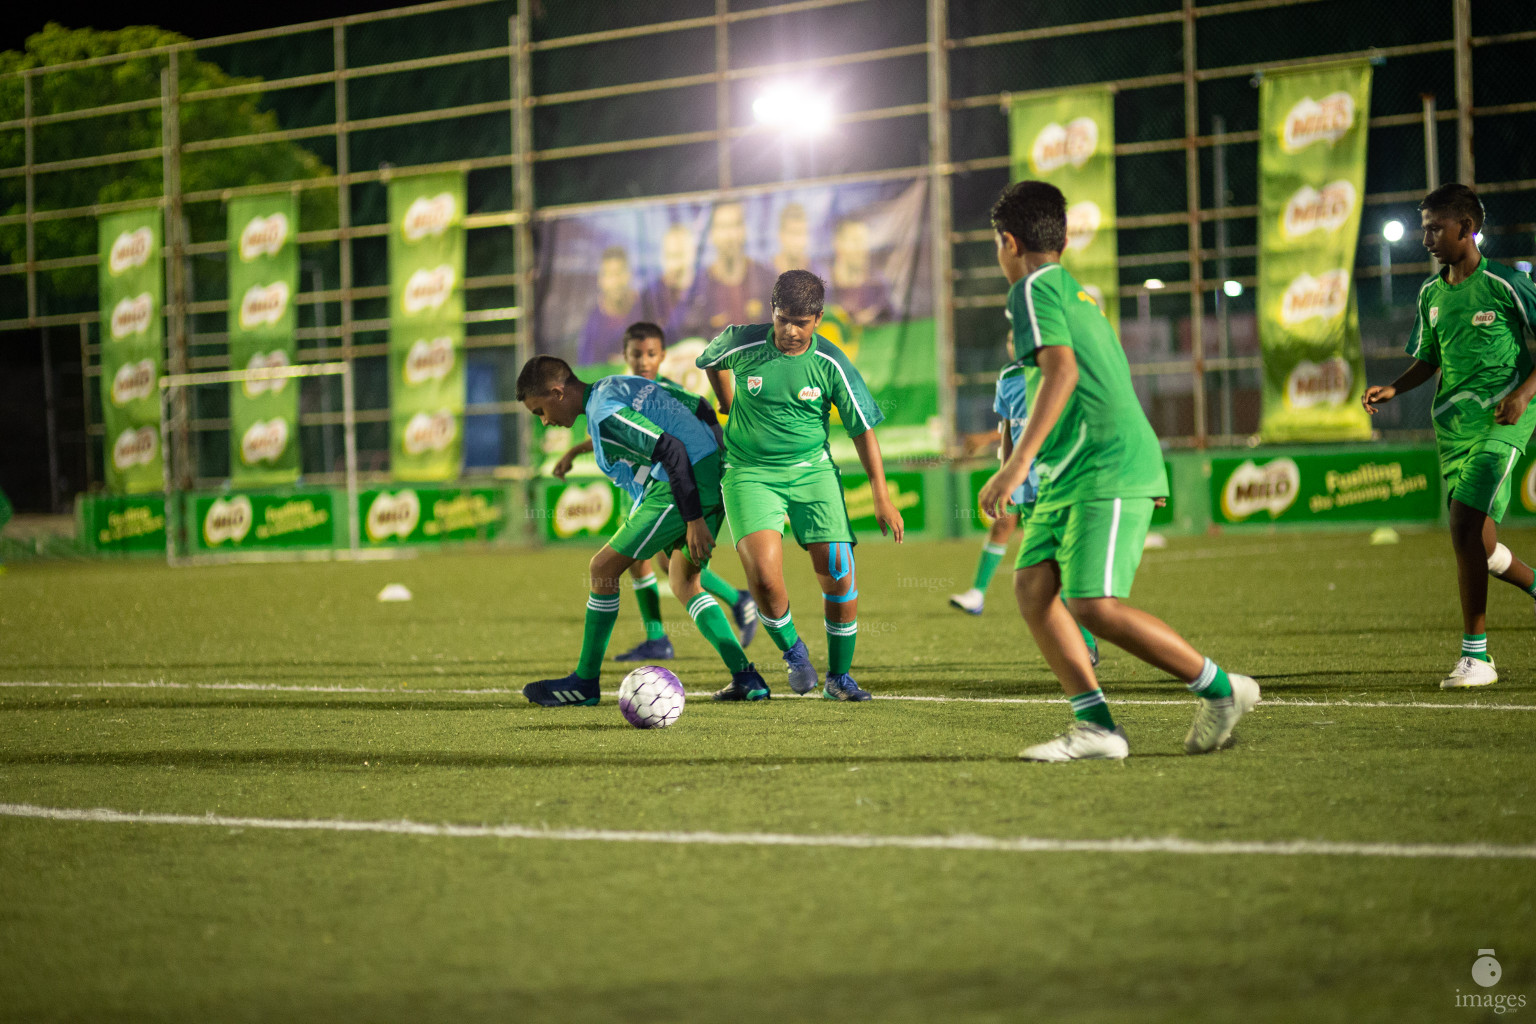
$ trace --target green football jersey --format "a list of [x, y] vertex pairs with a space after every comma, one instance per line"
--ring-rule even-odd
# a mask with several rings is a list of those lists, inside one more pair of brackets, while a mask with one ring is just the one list
[[1160, 445], [1134, 391], [1127, 358], [1109, 322], [1078, 281], [1058, 263], [1050, 263], [1011, 285], [1005, 313], [1011, 321], [1017, 361], [1024, 365], [1026, 387], [1033, 403], [1042, 378], [1035, 360], [1041, 347], [1058, 344], [1073, 349], [1079, 372], [1078, 383], [1034, 462], [1041, 483], [1035, 509], [1044, 512], [1086, 500], [1167, 496], [1168, 482]]
[[1431, 412], [1441, 459], [1462, 454], [1484, 438], [1502, 441], [1524, 451], [1536, 426], [1536, 401], [1531, 404], [1516, 425], [1497, 425], [1494, 420], [1497, 404], [1531, 374], [1534, 365], [1523, 335], [1536, 332], [1536, 288], [1527, 276], [1484, 258], [1474, 272], [1459, 284], [1451, 285], [1438, 273], [1423, 284], [1418, 297], [1415, 319], [1406, 350], [1412, 357], [1440, 368], [1440, 377]]
[[699, 367], [733, 374], [735, 393], [724, 432], [728, 466], [808, 466], [831, 460], [828, 438], [830, 413], [834, 405], [849, 436], [858, 437], [884, 419], [858, 371], [836, 345], [817, 334], [806, 351], [793, 357], [782, 353], [773, 342], [772, 324], [730, 326], [714, 340], [696, 360]]

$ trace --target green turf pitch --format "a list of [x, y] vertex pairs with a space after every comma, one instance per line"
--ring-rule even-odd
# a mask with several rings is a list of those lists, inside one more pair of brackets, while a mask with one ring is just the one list
[[[1026, 765], [1014, 755], [1064, 725], [1068, 710], [1013, 608], [1004, 572], [981, 619], [948, 610], [945, 597], [968, 586], [979, 543], [860, 545], [861, 630], [855, 676], [878, 696], [1011, 698], [1007, 702], [882, 700], [856, 706], [793, 697], [765, 634], [751, 648], [777, 693], [768, 705], [715, 705], [694, 697], [673, 729], [645, 733], [624, 725], [610, 693], [597, 708], [533, 709], [515, 691], [526, 680], [570, 671], [582, 628], [587, 551], [460, 553], [392, 563], [235, 566], [172, 571], [152, 564], [27, 565], [0, 574], [0, 682], [0, 722], [0, 805], [272, 820], [215, 824], [43, 820], [0, 813], [0, 1020], [331, 1021], [522, 1021], [1481, 1020], [1456, 1000], [1467, 993], [1521, 995], [1536, 1013], [1536, 682], [1536, 626], [1530, 598], [1494, 582], [1488, 632], [1502, 681], [1484, 692], [1444, 693], [1435, 686], [1459, 649], [1454, 568], [1443, 533], [1372, 548], [1361, 534], [1180, 539], [1144, 560], [1134, 602], [1159, 613], [1225, 666], [1257, 676], [1270, 703], [1241, 724], [1235, 749], [1197, 759], [1180, 753], [1193, 698], [1121, 652], [1106, 648], [1101, 678], [1133, 751], [1124, 764]], [[1309, 855], [813, 846], [828, 836], [873, 843], [948, 836], [1099, 840], [1183, 838], [1195, 849], [1241, 841], [1452, 846], [1494, 855], [1402, 857], [1325, 844]], [[606, 830], [596, 839], [340, 831], [338, 823], [402, 823]], [[664, 607], [690, 694], [720, 686], [724, 672], [671, 599]], [[790, 581], [800, 629], [825, 669], [817, 590], [803, 558], [790, 558]], [[1496, 948], [1504, 978], [1479, 989], [1469, 970], [1483, 948]], [[631, 596], [625, 595], [614, 650], [643, 636]], [[702, 843], [697, 832], [787, 836], [777, 842]], [[382, 605], [373, 598], [386, 582], [406, 583], [415, 600]], [[1508, 532], [1514, 551], [1536, 553], [1536, 533]], [[716, 567], [741, 580], [728, 551]]]

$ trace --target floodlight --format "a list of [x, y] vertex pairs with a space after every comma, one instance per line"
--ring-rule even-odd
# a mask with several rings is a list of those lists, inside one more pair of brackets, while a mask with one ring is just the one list
[[1223, 285], [1223, 292], [1229, 297], [1236, 298], [1243, 294], [1244, 288], [1241, 282], [1236, 280], [1226, 280]]
[[1143, 287], [1148, 290], [1160, 290], [1166, 287], [1165, 283], [1161, 279], [1155, 278], [1148, 278], [1143, 282]]
[[1394, 219], [1385, 223], [1382, 228], [1382, 236], [1388, 243], [1395, 243], [1401, 240], [1404, 235], [1405, 227], [1401, 221]]
[[771, 87], [753, 101], [752, 108], [755, 119], [762, 124], [796, 134], [821, 134], [831, 127], [832, 109], [828, 98], [795, 85], [778, 85]]

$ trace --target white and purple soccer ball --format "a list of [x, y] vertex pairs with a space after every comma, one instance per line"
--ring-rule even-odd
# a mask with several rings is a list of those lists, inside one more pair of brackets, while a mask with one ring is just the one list
[[664, 728], [674, 723], [682, 712], [685, 701], [684, 688], [677, 676], [667, 669], [655, 666], [642, 666], [629, 673], [621, 682], [618, 693], [619, 707], [625, 719], [635, 727], [643, 729]]

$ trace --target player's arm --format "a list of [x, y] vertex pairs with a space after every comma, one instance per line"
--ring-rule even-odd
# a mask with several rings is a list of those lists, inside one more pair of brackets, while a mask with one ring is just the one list
[[717, 447], [722, 451], [724, 450], [723, 432], [717, 415], [714, 409], [707, 400], [701, 397], [695, 412], [696, 417], [710, 430], [716, 442]]
[[857, 368], [839, 352], [830, 357], [835, 368], [826, 378], [828, 396], [838, 411], [847, 433], [853, 443], [869, 481], [876, 515], [882, 534], [890, 534], [898, 544], [903, 540], [904, 525], [901, 515], [889, 497], [882, 456], [874, 430], [884, 417]]
[[551, 470], [552, 474], [557, 478], [563, 480], [573, 467], [575, 459], [582, 455], [592, 453], [594, 449], [593, 443], [589, 437], [581, 442], [569, 448]]
[[[1523, 333], [1516, 329], [1523, 345], [1526, 332], [1536, 338], [1536, 287], [1528, 277], [1515, 272], [1511, 280], [1512, 302], [1515, 307], [1513, 320], [1525, 328]], [[1495, 422], [1502, 425], [1512, 425], [1518, 422], [1536, 393], [1536, 369], [1510, 394], [1500, 401], [1495, 411]]]
[[1011, 421], [1005, 419], [1000, 421], [999, 428], [1001, 439], [1001, 462], [1006, 463], [1013, 452], [1013, 443], [1011, 425]]
[[889, 533], [897, 544], [903, 541], [904, 523], [899, 511], [889, 497], [883, 465], [883, 459], [874, 429], [867, 429], [851, 439], [870, 483], [875, 506], [876, 517], [883, 535]]
[[720, 414], [729, 415], [734, 393], [734, 375], [730, 370], [723, 371], [707, 368], [706, 373], [718, 403]]
[[626, 409], [603, 420], [601, 426], [605, 448], [611, 445], [624, 450], [645, 463], [660, 465], [665, 471], [677, 512], [687, 525], [687, 540], [690, 556], [700, 566], [707, 560], [714, 545], [714, 539], [703, 519], [702, 501], [687, 449], [681, 440], [663, 430], [651, 420], [632, 410]]
[[[1397, 396], [1417, 388], [1435, 376], [1439, 369], [1435, 364], [1415, 359], [1412, 364], [1389, 385], [1368, 387], [1362, 395], [1362, 403], [1367, 412], [1373, 415], [1377, 407], [1390, 401]], [[1529, 402], [1532, 393], [1527, 393], [1525, 400], [1521, 405], [1522, 412], [1525, 404]], [[1526, 385], [1532, 385], [1532, 378], [1527, 378]]]

